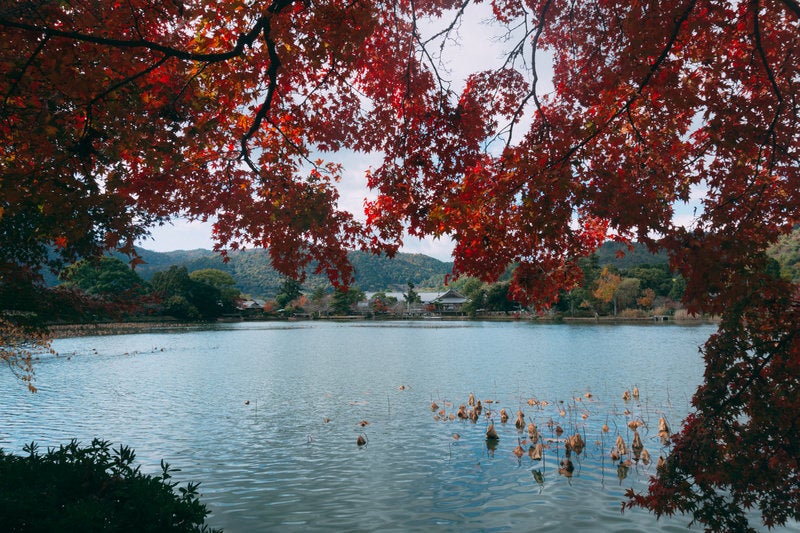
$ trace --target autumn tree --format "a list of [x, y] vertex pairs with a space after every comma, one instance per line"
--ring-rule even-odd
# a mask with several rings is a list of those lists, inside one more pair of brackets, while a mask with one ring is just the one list
[[[722, 315], [719, 331], [703, 348], [707, 371], [684, 427], [675, 435], [672, 453], [645, 494], [630, 494], [630, 503], [664, 513], [682, 512], [714, 529], [743, 529], [746, 508], [757, 507], [767, 525], [800, 518], [799, 418], [800, 303], [796, 286], [769, 273], [765, 250], [798, 223], [798, 113], [800, 109], [800, 5], [794, 0], [698, 0], [642, 1], [492, 0], [492, 15], [505, 37], [506, 53], [497, 65], [469, 75], [462, 86], [450, 82], [445, 63], [471, 0], [302, 1], [50, 2], [0, 2], [0, 293], [33, 280], [38, 270], [115, 247], [127, 251], [148, 228], [177, 214], [200, 220], [212, 218], [219, 251], [246, 246], [267, 247], [277, 270], [299, 278], [309, 266], [343, 287], [351, 280], [348, 248], [395, 253], [405, 234], [454, 238], [454, 273], [495, 281], [513, 264], [512, 298], [544, 308], [581, 281], [580, 261], [608, 238], [664, 251], [685, 286], [682, 298], [689, 311]], [[336, 183], [344, 172], [332, 153], [342, 149], [382, 154], [383, 160], [365, 176], [372, 193], [362, 220], [339, 208]], [[677, 216], [677, 206], [697, 202], [690, 220]], [[542, 91], [544, 77], [551, 78], [553, 91]]]
[[611, 303], [613, 315], [616, 316], [617, 312], [617, 295], [622, 279], [621, 275], [611, 272], [606, 266], [598, 278], [596, 287], [593, 293], [594, 297], [605, 303]]
[[642, 291], [640, 296], [636, 298], [636, 304], [645, 309], [651, 309], [655, 300], [655, 291], [651, 288], [647, 288]]

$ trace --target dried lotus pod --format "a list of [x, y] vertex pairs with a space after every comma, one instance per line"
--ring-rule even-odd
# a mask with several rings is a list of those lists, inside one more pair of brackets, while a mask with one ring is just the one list
[[621, 435], [618, 435], [616, 441], [615, 446], [616, 450], [620, 456], [627, 454], [627, 447]]
[[662, 415], [659, 419], [659, 432], [665, 432], [669, 435], [669, 427], [664, 417]]
[[631, 397], [630, 392], [627, 390], [623, 392], [622, 399], [625, 401], [629, 401]]
[[641, 420], [631, 420], [627, 425], [629, 428], [635, 431], [638, 427], [642, 427], [644, 424]]
[[525, 453], [524, 449], [521, 444], [517, 444], [519, 445], [513, 450], [513, 454], [518, 458], [521, 458], [524, 454]]
[[494, 424], [490, 424], [486, 432], [486, 439], [489, 440], [499, 440], [499, 437], [494, 427]]
[[359, 434], [359, 436], [357, 438], [357, 442], [356, 442], [359, 447], [364, 446], [368, 443], [367, 442], [366, 438], [363, 434]]
[[572, 461], [568, 459], [561, 461], [560, 469], [558, 469], [559, 473], [568, 477], [572, 477], [574, 470], [574, 465]]
[[605, 433], [609, 432], [609, 426], [606, 424], [605, 423], [602, 427], [602, 431]]
[[509, 417], [509, 416], [505, 408], [502, 408], [500, 412], [500, 419], [501, 423], [506, 423]]
[[530, 447], [528, 451], [529, 457], [533, 460], [537, 460], [537, 461], [542, 459], [543, 451], [543, 446], [541, 442], [539, 442], [534, 445]]
[[467, 419], [468, 415], [466, 411], [466, 406], [462, 404], [461, 406], [460, 404], [458, 411], [457, 410], [457, 415], [459, 419]]
[[438, 410], [439, 408], [438, 404], [437, 404], [434, 402], [432, 402], [431, 405], [431, 411], [434, 412]]
[[521, 430], [525, 427], [524, 418], [524, 414], [521, 410], [517, 412], [517, 417], [515, 422], [515, 426], [516, 428]]
[[582, 453], [585, 446], [585, 444], [580, 434], [576, 433], [566, 441], [565, 446], [567, 446], [573, 451], [578, 454]]
[[634, 386], [633, 391], [633, 398], [638, 400], [639, 398], [639, 390], [637, 386]]
[[556, 435], [560, 436], [561, 435], [562, 435], [564, 431], [562, 427], [560, 425], [556, 425], [555, 430]]
[[640, 455], [640, 459], [645, 466], [649, 465], [651, 461], [651, 458], [649, 453], [647, 449], [642, 449], [642, 451]]
[[640, 436], [638, 432], [634, 430], [634, 435], [632, 445], [632, 449], [633, 449], [635, 453], [640, 453], [643, 448], [643, 445]]
[[468, 405], [470, 406], [474, 406], [475, 404], [475, 398], [473, 393], [470, 393], [469, 396], [468, 401]]

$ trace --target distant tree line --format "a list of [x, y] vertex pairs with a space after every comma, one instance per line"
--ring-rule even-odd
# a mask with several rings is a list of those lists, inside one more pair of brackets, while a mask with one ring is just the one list
[[[84, 260], [67, 267], [60, 275], [60, 284], [50, 307], [53, 315], [63, 320], [96, 320], [124, 317], [160, 317], [191, 321], [212, 320], [239, 312], [239, 303], [246, 298], [236, 286], [237, 281], [227, 272], [211, 267], [188, 272], [187, 267], [174, 265], [154, 273], [148, 282], [127, 264], [118, 258], [106, 257], [95, 261]], [[562, 316], [581, 317], [598, 315], [633, 317], [654, 314], [671, 314], [680, 304], [686, 284], [682, 277], [673, 273], [666, 262], [646, 263], [623, 268], [612, 263], [601, 265], [599, 255], [594, 254], [579, 261], [584, 275], [582, 285], [562, 292], [552, 312]], [[419, 291], [426, 291], [409, 280], [402, 301], [386, 294], [390, 291], [378, 291], [363, 307], [357, 305], [365, 300], [365, 293], [357, 287], [340, 290], [316, 286], [308, 293], [299, 281], [284, 278], [276, 295], [250, 314], [262, 316], [338, 316], [358, 313], [376, 316], [407, 314], [413, 305], [420, 306]], [[524, 311], [523, 307], [509, 295], [511, 270], [496, 283], [485, 283], [474, 277], [461, 277], [450, 285], [467, 298], [463, 313], [469, 316]], [[787, 273], [774, 258], [770, 264], [776, 275]], [[80, 308], [81, 317], [62, 312], [71, 307]], [[441, 285], [427, 290], [442, 290]]]
[[[584, 276], [582, 284], [568, 291], [561, 291], [553, 311], [558, 314], [572, 317], [623, 314], [627, 316], [643, 315], [657, 311], [661, 314], [671, 313], [680, 303], [686, 284], [682, 277], [671, 272], [667, 263], [641, 264], [627, 268], [621, 268], [612, 264], [601, 265], [598, 255], [594, 254], [579, 261]], [[463, 278], [453, 282], [453, 287], [469, 299], [464, 309], [468, 315], [478, 315], [484, 312], [495, 313], [499, 312], [510, 313], [522, 310], [522, 306], [509, 296], [510, 274], [503, 280], [488, 285], [475, 278]]]
[[68, 267], [60, 275], [62, 289], [73, 290], [104, 305], [94, 306], [91, 316], [81, 318], [96, 319], [108, 318], [113, 315], [134, 316], [161, 316], [184, 320], [214, 320], [226, 314], [235, 312], [241, 296], [240, 291], [234, 287], [235, 281], [231, 275], [217, 269], [202, 269], [188, 273], [186, 266], [170, 266], [167, 270], [156, 272], [150, 281], [146, 281], [133, 269], [121, 260], [111, 257], [104, 257], [96, 261], [83, 260]]

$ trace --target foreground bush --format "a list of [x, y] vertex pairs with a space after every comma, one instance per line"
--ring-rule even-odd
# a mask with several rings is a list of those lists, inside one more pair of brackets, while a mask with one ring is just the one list
[[139, 466], [132, 467], [135, 452], [125, 445], [113, 450], [108, 442], [94, 439], [89, 447], [81, 448], [75, 440], [41, 455], [35, 442], [25, 446], [24, 451], [27, 455], [17, 456], [0, 452], [0, 523], [4, 531], [16, 532], [97, 531], [130, 532], [187, 532], [210, 531], [203, 521], [209, 512], [198, 498], [197, 484], [190, 483], [185, 487], [178, 487], [178, 482], [172, 482], [168, 464], [161, 462], [162, 473], [157, 476], [141, 474]]

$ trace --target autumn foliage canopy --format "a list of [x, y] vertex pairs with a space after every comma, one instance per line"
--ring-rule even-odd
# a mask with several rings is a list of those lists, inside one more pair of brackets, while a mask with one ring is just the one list
[[[247, 246], [268, 247], [276, 269], [298, 277], [309, 264], [344, 286], [352, 279], [346, 252], [355, 248], [393, 254], [406, 234], [454, 238], [454, 272], [494, 280], [513, 263], [515, 299], [544, 307], [580, 280], [576, 261], [610, 237], [667, 251], [673, 269], [687, 279], [685, 303], [691, 311], [722, 314], [719, 332], [704, 347], [707, 372], [671, 454], [646, 494], [631, 494], [628, 505], [643, 505], [658, 514], [682, 512], [714, 529], [740, 529], [747, 524], [743, 509], [757, 508], [767, 526], [800, 517], [800, 303], [796, 286], [767, 273], [765, 249], [798, 224], [800, 200], [798, 114], [800, 110], [800, 5], [794, 0], [733, 1], [495, 0], [486, 5], [468, 0], [292, 0], [207, 2], [202, 0], [0, 1], [0, 271], [7, 286], [19, 273], [116, 248], [126, 251], [152, 226], [177, 215], [213, 221], [219, 251]], [[461, 18], [474, 8], [484, 8], [506, 35], [499, 63], [474, 72], [461, 84], [451, 80], [442, 56], [457, 41]], [[345, 170], [336, 160], [341, 150], [382, 155], [382, 162], [364, 176], [373, 195], [360, 215], [339, 208], [337, 185]], [[691, 220], [676, 218], [675, 207], [691, 200], [698, 206]], [[553, 91], [542, 91], [542, 79], [551, 64]]]

